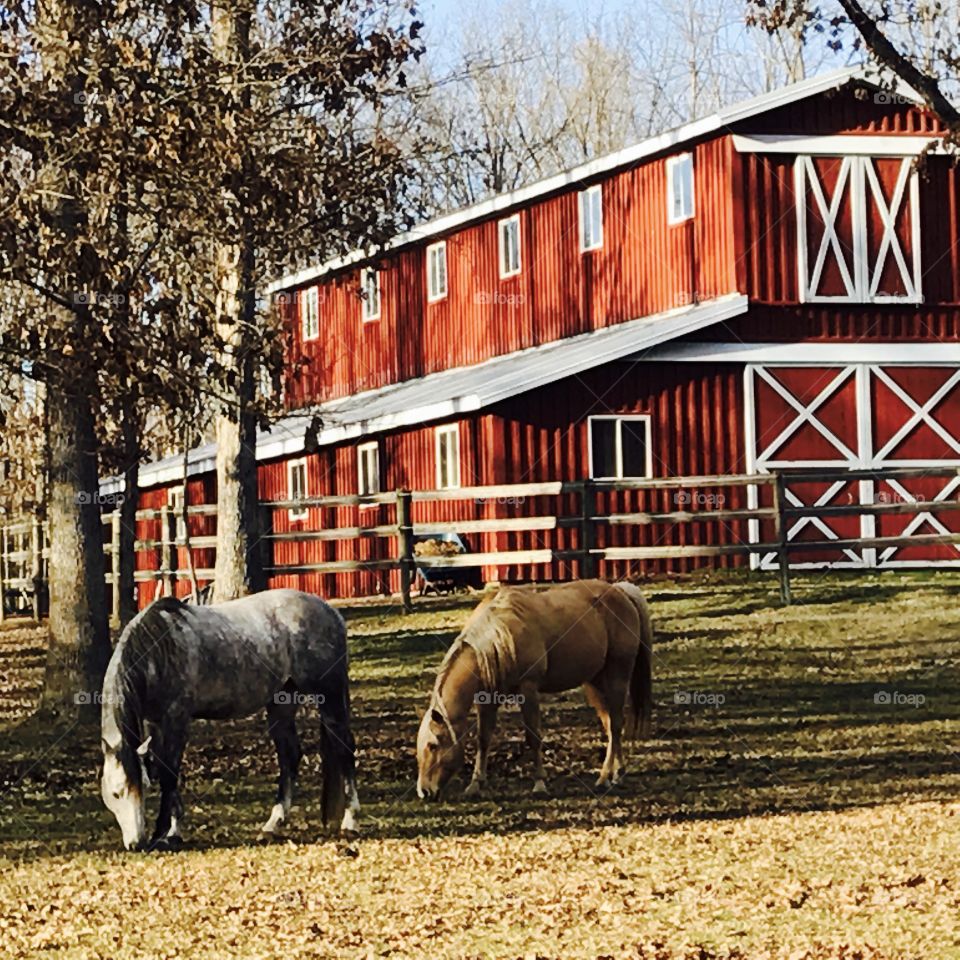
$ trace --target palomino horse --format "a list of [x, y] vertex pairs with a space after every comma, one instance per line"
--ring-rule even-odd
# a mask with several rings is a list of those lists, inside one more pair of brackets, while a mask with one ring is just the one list
[[581, 684], [607, 735], [607, 749], [597, 786], [619, 781], [623, 771], [621, 740], [628, 687], [637, 729], [649, 736], [652, 701], [652, 626], [646, 602], [639, 589], [631, 584], [589, 580], [552, 587], [539, 592], [526, 588], [504, 588], [475, 610], [442, 662], [418, 736], [418, 796], [435, 798], [464, 762], [464, 739], [471, 709], [477, 707], [478, 744], [473, 777], [466, 794], [478, 793], [486, 779], [487, 759], [499, 704], [514, 700], [520, 702], [528, 746], [534, 754], [534, 793], [545, 792], [539, 710], [539, 693], [560, 692]]
[[262, 831], [272, 834], [289, 813], [301, 754], [295, 723], [296, 708], [302, 703], [317, 704], [322, 718], [321, 749], [324, 773], [322, 805], [324, 822], [342, 817], [341, 829], [352, 830], [359, 805], [354, 780], [354, 741], [351, 733], [345, 625], [340, 615], [320, 598], [293, 590], [274, 590], [211, 606], [188, 605], [170, 597], [156, 601], [134, 618], [122, 633], [107, 669], [102, 698], [102, 800], [118, 819], [126, 849], [145, 847], [147, 771], [157, 774], [161, 790], [160, 810], [149, 846], [180, 846], [179, 821], [183, 811], [178, 789], [181, 760], [191, 719], [239, 719], [266, 707], [269, 730], [276, 746], [280, 769], [277, 801]]

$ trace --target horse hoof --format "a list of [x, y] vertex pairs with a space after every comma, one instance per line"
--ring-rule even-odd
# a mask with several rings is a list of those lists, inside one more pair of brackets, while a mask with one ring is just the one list
[[177, 836], [166, 836], [158, 839], [152, 843], [150, 849], [156, 852], [175, 852], [181, 850], [183, 846], [183, 841], [181, 837]]
[[474, 780], [469, 783], [464, 792], [464, 797], [470, 797], [479, 796], [482, 792], [482, 786], [480, 782], [476, 780]]
[[546, 794], [548, 791], [545, 783], [543, 779], [539, 779], [534, 782], [532, 793], [535, 794]]

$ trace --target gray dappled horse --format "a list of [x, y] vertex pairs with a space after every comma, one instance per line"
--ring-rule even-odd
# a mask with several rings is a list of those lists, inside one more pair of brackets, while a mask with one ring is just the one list
[[239, 719], [266, 707], [269, 730], [276, 746], [280, 770], [277, 801], [262, 831], [272, 834], [289, 813], [301, 752], [295, 724], [296, 707], [305, 702], [317, 705], [322, 719], [323, 822], [342, 818], [341, 829], [352, 831], [359, 808], [354, 775], [354, 741], [351, 733], [345, 624], [340, 614], [318, 597], [293, 590], [273, 590], [210, 606], [187, 605], [174, 598], [159, 599], [134, 618], [123, 631], [107, 668], [103, 689], [101, 725], [103, 760], [101, 791], [104, 802], [118, 820], [127, 850], [147, 847], [145, 793], [151, 775], [160, 780], [160, 808], [150, 847], [178, 847], [183, 809], [178, 788], [181, 761], [191, 719]]

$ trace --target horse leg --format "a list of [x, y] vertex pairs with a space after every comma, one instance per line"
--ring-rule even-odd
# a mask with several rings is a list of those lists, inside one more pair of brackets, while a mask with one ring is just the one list
[[606, 676], [583, 685], [588, 702], [596, 711], [607, 738], [607, 748], [604, 760], [596, 786], [600, 787], [620, 781], [624, 768], [622, 753], [622, 739], [626, 690], [626, 682], [621, 676], [610, 673]]
[[279, 704], [274, 702], [267, 706], [268, 729], [276, 747], [279, 769], [277, 800], [272, 809], [268, 820], [260, 830], [266, 834], [273, 834], [279, 825], [286, 820], [291, 808], [299, 764], [302, 754], [295, 723], [296, 703]]
[[593, 707], [603, 728], [607, 741], [607, 747], [600, 774], [595, 786], [600, 787], [607, 785], [613, 772], [615, 760], [614, 756], [611, 717], [606, 696], [601, 688], [594, 682], [590, 682], [583, 685], [584, 692], [589, 705]]
[[179, 791], [179, 780], [182, 757], [187, 737], [187, 724], [183, 723], [169, 726], [165, 729], [161, 748], [155, 758], [156, 771], [161, 791], [160, 807], [151, 842], [151, 847], [176, 847], [181, 845], [180, 824], [183, 814], [183, 806]]
[[540, 723], [539, 693], [535, 683], [524, 683], [520, 687], [522, 717], [524, 725], [526, 743], [533, 755], [534, 765], [534, 777], [533, 794], [547, 793], [542, 756], [542, 739]]
[[470, 783], [466, 789], [465, 796], [472, 796], [480, 793], [487, 777], [487, 765], [489, 749], [496, 723], [498, 703], [477, 704], [478, 734], [478, 745], [473, 775]]

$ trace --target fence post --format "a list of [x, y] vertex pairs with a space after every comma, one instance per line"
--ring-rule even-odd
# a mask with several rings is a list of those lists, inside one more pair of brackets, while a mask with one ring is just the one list
[[775, 535], [778, 546], [778, 559], [781, 601], [785, 605], [789, 605], [792, 601], [789, 570], [788, 539], [788, 531], [784, 511], [786, 502], [784, 476], [778, 472], [775, 477], [773, 488], [773, 507], [776, 512], [775, 521]]
[[44, 542], [42, 524], [35, 520], [31, 528], [31, 555], [32, 606], [34, 622], [40, 623], [42, 615], [43, 573], [43, 552]]
[[596, 489], [594, 483], [589, 479], [584, 479], [582, 488], [581, 500], [580, 547], [581, 552], [580, 567], [580, 579], [591, 579], [595, 577], [597, 568], [596, 557], [592, 552], [596, 544], [596, 523], [593, 518], [596, 510]]
[[161, 572], [162, 596], [174, 596], [176, 592], [175, 561], [176, 517], [167, 504], [160, 507], [161, 557]]
[[412, 522], [412, 493], [407, 490], [397, 490], [396, 515], [398, 538], [398, 559], [400, 570], [401, 592], [404, 613], [412, 612], [411, 590], [414, 572], [413, 535]]
[[259, 516], [259, 544], [261, 568], [263, 572], [265, 586], [269, 575], [267, 571], [274, 566], [274, 542], [272, 538], [274, 531], [274, 510], [261, 500], [258, 504]]
[[121, 531], [121, 512], [119, 507], [111, 513], [111, 596], [112, 600], [111, 613], [112, 624], [116, 627], [120, 625], [120, 580], [121, 560], [120, 553]]
[[0, 623], [4, 622], [5, 616], [6, 583], [7, 577], [7, 532], [5, 526], [0, 526]]

